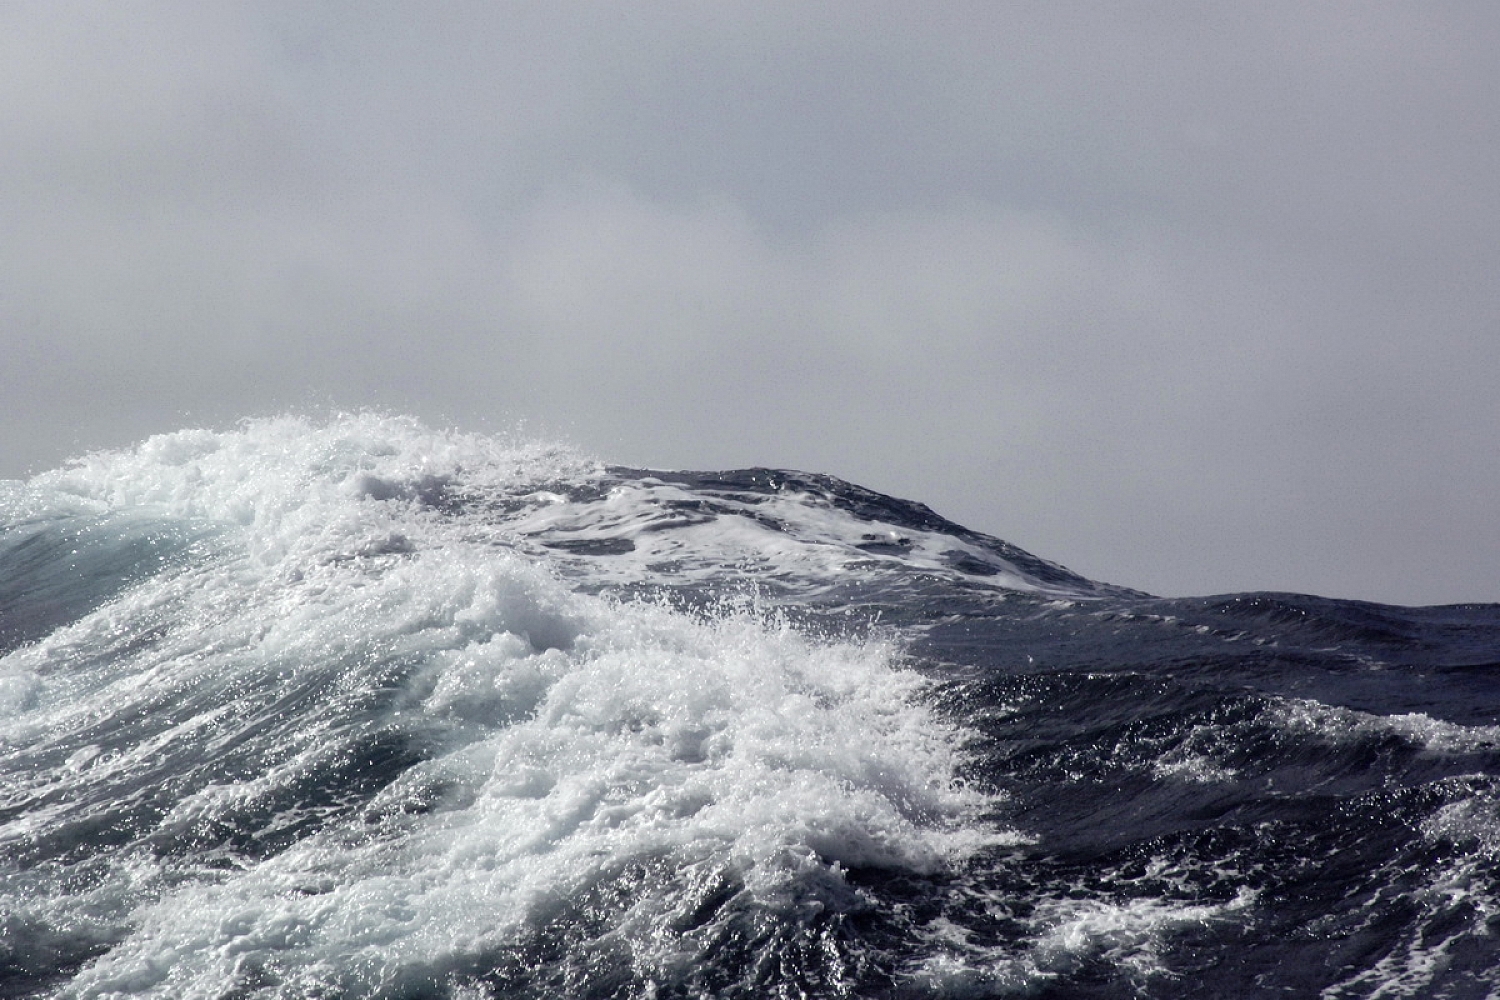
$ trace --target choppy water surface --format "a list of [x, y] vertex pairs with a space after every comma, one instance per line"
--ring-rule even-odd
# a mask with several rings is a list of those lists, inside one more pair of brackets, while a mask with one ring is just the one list
[[232, 432], [182, 431], [0, 489], [0, 996], [115, 997], [1490, 997], [1500, 989], [1500, 605], [1410, 609], [1275, 593], [1166, 600], [1091, 581], [911, 504], [827, 477], [763, 469], [698, 475], [612, 468], [554, 449], [429, 430], [402, 418], [253, 421]]

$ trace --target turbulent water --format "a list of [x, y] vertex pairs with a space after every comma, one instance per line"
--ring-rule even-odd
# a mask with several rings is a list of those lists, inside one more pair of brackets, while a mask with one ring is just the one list
[[906, 502], [824, 476], [769, 470], [674, 474], [603, 466], [556, 449], [430, 430], [402, 418], [252, 421], [231, 432], [181, 431], [0, 488], [0, 996], [229, 998], [734, 997], [1500, 997], [1500, 605], [1402, 608], [1273, 593], [1168, 600], [1094, 582]]

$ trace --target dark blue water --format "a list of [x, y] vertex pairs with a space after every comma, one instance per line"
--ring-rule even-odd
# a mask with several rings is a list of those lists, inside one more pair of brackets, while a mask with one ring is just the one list
[[[1107, 946], [1060, 973], [1048, 989], [1062, 996], [1490, 996], [1500, 982], [1497, 779], [1500, 729], [1495, 727], [1500, 611], [1495, 605], [1410, 609], [1281, 594], [1248, 594], [1187, 600], [1110, 600], [1062, 608], [1045, 606], [942, 623], [916, 649], [952, 678], [945, 704], [984, 733], [974, 777], [1011, 794], [1006, 820], [1035, 833], [1038, 841], [976, 880], [989, 890], [1045, 906], [1085, 900], [1108, 907], [1226, 904], [1214, 918], [1184, 924], [1153, 943], [1152, 975], [1140, 980], [1111, 960]], [[982, 921], [1019, 955], [1031, 947], [1030, 928]]]
[[827, 477], [765, 469], [690, 475], [604, 467], [561, 451], [430, 431], [409, 420], [362, 416], [316, 424], [289, 419], [165, 436], [0, 490], [0, 997], [1487, 997], [1500, 995], [1500, 605], [1400, 608], [1285, 593], [1163, 599], [1092, 581], [924, 508]]

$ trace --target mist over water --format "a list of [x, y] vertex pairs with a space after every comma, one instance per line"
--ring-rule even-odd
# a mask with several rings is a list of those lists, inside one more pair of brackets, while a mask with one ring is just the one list
[[1170, 601], [1091, 581], [925, 509], [821, 475], [770, 470], [677, 474], [606, 466], [561, 448], [430, 429], [403, 417], [250, 420], [232, 431], [181, 430], [0, 488], [0, 996], [85, 997], [1229, 996], [1489, 996], [1499, 987], [1500, 841], [1490, 833], [1500, 818], [1500, 607], [1408, 609], [1268, 593]]

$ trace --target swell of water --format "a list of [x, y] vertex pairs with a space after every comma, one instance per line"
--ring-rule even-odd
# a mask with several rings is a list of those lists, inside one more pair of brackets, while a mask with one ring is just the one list
[[[843, 876], [847, 868], [933, 871], [1006, 834], [973, 821], [987, 799], [954, 783], [960, 753], [952, 728], [920, 703], [923, 682], [882, 642], [832, 642], [806, 636], [749, 606], [694, 611], [582, 593], [521, 548], [514, 517], [484, 498], [552, 507], [558, 482], [585, 489], [602, 471], [567, 455], [427, 432], [401, 421], [360, 418], [322, 427], [276, 420], [229, 434], [176, 434], [11, 488], [6, 497], [9, 551], [28, 555], [7, 578], [8, 654], [3, 661], [5, 960], [11, 983], [59, 982], [62, 995], [276, 993], [405, 994], [470, 980], [552, 991], [609, 992], [611, 982], [754, 982], [773, 973], [706, 961], [727, 949], [749, 958], [772, 946], [826, 953], [829, 977], [846, 961], [832, 928], [865, 904]], [[428, 503], [436, 484], [461, 483], [475, 504], [467, 514]]]
[[1400, 609], [1283, 594], [1167, 601], [1095, 582], [911, 504], [823, 476], [777, 471], [662, 473], [602, 466], [563, 450], [428, 429], [408, 419], [366, 416], [252, 421], [231, 432], [181, 431], [0, 489], [0, 996], [312, 997], [1157, 996], [1491, 997], [1498, 986], [1500, 910], [1500, 606]]

